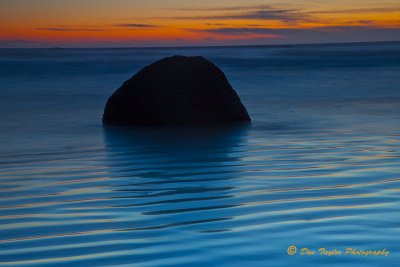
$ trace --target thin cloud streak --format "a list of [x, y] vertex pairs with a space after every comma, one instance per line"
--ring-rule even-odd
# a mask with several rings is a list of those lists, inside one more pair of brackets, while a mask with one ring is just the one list
[[350, 31], [368, 31], [372, 30], [377, 31], [391, 30], [395, 30], [400, 31], [400, 28], [387, 28], [383, 29], [375, 26], [368, 26], [329, 26], [309, 28], [262, 28], [240, 27], [227, 27], [223, 28], [203, 29], [186, 29], [187, 31], [198, 32], [213, 33], [232, 36], [236, 35], [255, 34], [288, 34], [292, 33], [327, 32], [342, 32], [344, 33]]
[[173, 19], [186, 20], [270, 20], [288, 22], [309, 22], [314, 21], [312, 16], [303, 12], [299, 9], [262, 9], [253, 11], [238, 13], [217, 15], [207, 16], [181, 16], [173, 17]]
[[177, 10], [186, 11], [235, 11], [250, 10], [269, 9], [275, 9], [270, 5], [251, 5], [247, 6], [240, 6], [220, 7], [214, 7], [194, 8], [185, 8], [179, 9]]
[[[244, 38], [254, 39], [251, 43], [266, 44], [279, 44], [302, 43], [323, 43], [346, 42], [357, 42], [380, 41], [400, 41], [400, 28], [381, 28], [373, 26], [324, 26], [326, 27], [304, 28], [251, 28], [247, 27], [241, 28], [229, 28], [199, 29], [187, 29], [190, 31], [200, 32], [209, 34], [215, 38], [241, 38], [247, 40]], [[256, 39], [253, 38], [257, 35]]]
[[146, 24], [137, 24], [131, 23], [128, 23], [124, 24], [117, 24], [113, 26], [119, 27], [135, 29], [144, 29], [154, 28], [158, 28], [162, 27], [158, 25]]
[[328, 10], [314, 11], [308, 13], [312, 14], [355, 14], [374, 13], [385, 13], [400, 12], [400, 8], [398, 7], [386, 7], [382, 8], [366, 8], [352, 9], [332, 10]]
[[45, 31], [50, 31], [67, 32], [80, 32], [84, 31], [89, 32], [95, 32], [104, 31], [104, 29], [90, 28], [75, 28], [57, 27], [48, 27], [46, 28], [36, 28], [36, 30]]
[[[241, 6], [215, 7], [193, 8], [183, 8], [177, 10], [186, 11], [235, 11], [258, 10], [283, 10], [275, 5], [249, 5], [247, 6]], [[330, 14], [351, 13], [369, 13], [374, 12], [372, 13], [393, 12], [399, 12], [400, 8], [397, 6], [393, 6], [391, 7], [379, 7], [361, 8], [345, 9], [331, 10], [311, 11], [306, 13], [311, 14]], [[301, 10], [295, 9], [299, 11]]]

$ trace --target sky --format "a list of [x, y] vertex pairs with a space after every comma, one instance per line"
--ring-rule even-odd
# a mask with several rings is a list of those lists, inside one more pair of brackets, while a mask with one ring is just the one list
[[400, 41], [400, 0], [282, 0], [203, 0], [199, 1], [179, 0], [56, 0], [0, 0], [0, 48], [19, 47], [132, 47], [243, 45], [350, 42], [385, 41]]

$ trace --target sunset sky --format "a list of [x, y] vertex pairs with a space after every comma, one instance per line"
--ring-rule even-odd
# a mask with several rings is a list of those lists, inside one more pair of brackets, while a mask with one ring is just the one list
[[55, 46], [72, 47], [178, 46], [268, 44], [349, 42], [360, 41], [400, 41], [400, 0], [288, 0], [284, 1], [272, 0], [259, 1], [255, 0], [204, 0], [200, 1], [178, 0], [70, 0], [66, 1], [56, 0], [0, 0], [0, 47], [50, 47]]

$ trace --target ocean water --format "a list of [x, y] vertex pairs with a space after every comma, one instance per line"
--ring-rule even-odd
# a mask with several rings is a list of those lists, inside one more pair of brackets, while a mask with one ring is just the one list
[[[400, 260], [400, 43], [373, 43], [367, 44], [213, 48], [123, 49], [1, 49], [0, 56], [0, 266], [323, 266], [395, 266]], [[101, 118], [106, 100], [122, 83], [144, 66], [160, 58], [177, 54], [206, 56], [224, 71], [241, 98], [253, 120], [252, 126], [204, 128], [128, 128], [102, 127]], [[345, 252], [349, 248], [367, 251], [387, 249], [388, 256], [319, 255], [320, 248]], [[317, 251], [314, 255], [300, 255], [302, 247]], [[288, 255], [288, 246], [297, 246], [296, 255]]]

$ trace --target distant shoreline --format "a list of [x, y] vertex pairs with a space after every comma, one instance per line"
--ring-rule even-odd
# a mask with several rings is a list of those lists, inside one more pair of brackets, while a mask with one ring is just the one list
[[344, 42], [322, 43], [310, 43], [278, 44], [250, 45], [220, 45], [186, 46], [170, 46], [148, 47], [143, 46], [139, 47], [60, 47], [36, 47], [28, 48], [30, 47], [22, 48], [10, 48], [0, 48], [1, 50], [12, 49], [44, 49], [53, 50], [76, 49], [99, 49], [97, 50], [106, 49], [187, 49], [210, 48], [225, 48], [229, 49], [236, 48], [265, 48], [269, 47], [274, 48], [286, 48], [303, 46], [304, 47], [318, 47], [341, 46], [371, 45], [376, 44], [388, 45], [393, 44], [400, 43], [400, 40], [396, 41], [382, 41], [360, 42]]

